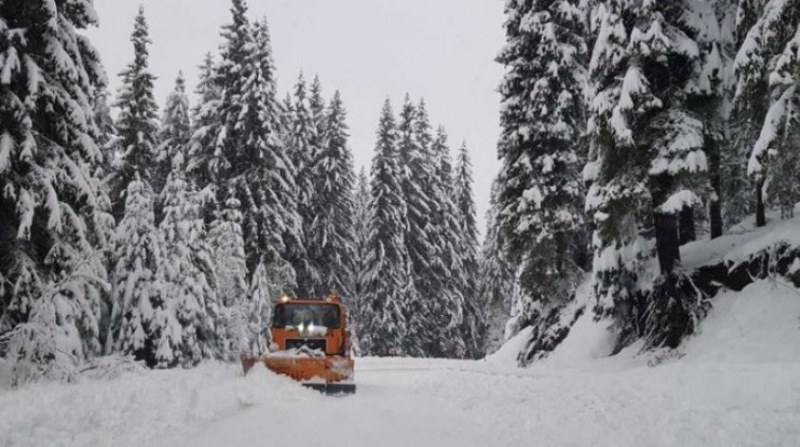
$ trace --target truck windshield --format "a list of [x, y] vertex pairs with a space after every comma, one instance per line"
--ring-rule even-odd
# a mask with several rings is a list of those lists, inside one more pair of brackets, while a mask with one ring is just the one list
[[273, 328], [297, 327], [302, 326], [307, 327], [311, 324], [318, 327], [324, 327], [330, 329], [339, 328], [340, 318], [338, 306], [330, 304], [283, 303], [276, 305], [273, 315]]

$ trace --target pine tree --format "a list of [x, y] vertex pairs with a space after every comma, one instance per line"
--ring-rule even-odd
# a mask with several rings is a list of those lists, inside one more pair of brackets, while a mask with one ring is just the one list
[[[321, 149], [318, 145], [320, 141], [316, 121], [311, 113], [305, 80], [301, 72], [294, 90], [291, 116], [293, 120], [291, 124], [289, 151], [295, 170], [297, 206], [302, 222], [304, 234], [309, 235], [315, 216], [314, 205], [316, 201], [316, 188], [314, 174], [312, 170], [316, 159]], [[298, 277], [298, 293], [303, 296], [313, 295], [325, 287], [319, 271], [303, 256], [295, 260]], [[304, 247], [311, 247], [306, 240]]]
[[[727, 126], [728, 112], [726, 93], [726, 69], [730, 64], [730, 49], [734, 43], [732, 33], [724, 31], [727, 18], [731, 13], [731, 0], [722, 0], [714, 2], [694, 2], [689, 4], [685, 15], [691, 19], [687, 21], [697, 34], [697, 41], [699, 48], [699, 57], [695, 59], [694, 74], [688, 85], [688, 103], [691, 109], [703, 119], [705, 124], [705, 149], [708, 159], [708, 175], [710, 190], [708, 213], [710, 222], [710, 236], [714, 238], [721, 236], [724, 230], [723, 210], [735, 194], [729, 194], [725, 184], [730, 184], [726, 166], [731, 158], [732, 153]], [[686, 207], [681, 211], [680, 224], [681, 244], [694, 240], [694, 227], [687, 232], [687, 216], [692, 225], [693, 207]]]
[[154, 224], [153, 194], [148, 184], [136, 176], [129, 184], [125, 194], [126, 202], [124, 206], [125, 215], [116, 228], [113, 241], [114, 245], [112, 257], [115, 261], [112, 276], [112, 307], [109, 334], [106, 344], [106, 351], [132, 355], [138, 360], [142, 360], [150, 367], [172, 366], [174, 362], [172, 350], [179, 342], [180, 334], [173, 332], [177, 327], [170, 300], [166, 300], [155, 285], [156, 273], [162, 262], [163, 251], [162, 242]]
[[116, 126], [118, 134], [116, 149], [119, 158], [112, 186], [111, 198], [113, 202], [113, 214], [118, 221], [124, 216], [125, 193], [129, 184], [138, 176], [141, 181], [151, 182], [151, 175], [158, 139], [157, 105], [153, 93], [155, 77], [149, 71], [148, 63], [149, 55], [147, 47], [151, 42], [143, 7], [140, 7], [135, 23], [131, 39], [134, 46], [134, 59], [121, 74], [122, 82], [115, 105], [119, 110]]
[[305, 240], [294, 179], [296, 172], [289, 153], [280, 138], [283, 125], [282, 109], [276, 98], [275, 71], [268, 24], [265, 18], [256, 24], [254, 33], [257, 50], [255, 56], [261, 74], [253, 78], [251, 86], [253, 103], [258, 105], [253, 122], [258, 123], [257, 117], [261, 122], [257, 127], [255, 135], [267, 135], [259, 144], [263, 159], [256, 159], [253, 164], [259, 164], [259, 169], [252, 174], [249, 181], [258, 205], [257, 221], [259, 226], [260, 242], [258, 252], [263, 254], [258, 259], [250, 258], [249, 272], [255, 271], [255, 262], [265, 262], [271, 285], [282, 292], [289, 292], [298, 288], [298, 277], [307, 267], [307, 257], [304, 244]]
[[97, 23], [97, 17], [90, 1], [55, 2], [33, 0], [0, 3], [0, 153], [0, 206], [3, 216], [0, 226], [0, 283], [0, 337], [6, 344], [6, 358], [12, 362], [14, 385], [43, 376], [62, 377], [74, 374], [76, 365], [100, 353], [99, 330], [101, 291], [106, 275], [100, 250], [105, 235], [98, 225], [102, 212], [97, 180], [93, 178], [102, 156], [95, 139], [99, 134], [92, 116], [92, 93], [104, 87], [105, 77], [98, 55], [87, 38], [77, 32]]
[[355, 258], [354, 267], [354, 287], [352, 303], [350, 312], [355, 342], [358, 342], [361, 322], [364, 317], [363, 305], [366, 288], [366, 273], [369, 267], [367, 263], [368, 251], [368, 243], [370, 235], [370, 226], [372, 219], [370, 212], [370, 184], [364, 167], [361, 167], [354, 195], [354, 214], [353, 225]]
[[[186, 91], [185, 80], [181, 71], [175, 82], [174, 90], [169, 94], [161, 123], [161, 129], [159, 137], [160, 144], [156, 151], [153, 169], [153, 190], [160, 195], [173, 168], [176, 155], [186, 149], [191, 137], [191, 130], [189, 101]], [[156, 221], [160, 223], [159, 211], [161, 207], [157, 203], [156, 212]], [[180, 158], [186, 158], [182, 154]]]
[[269, 352], [269, 346], [271, 342], [271, 333], [268, 328], [270, 327], [272, 316], [272, 309], [271, 304], [273, 297], [278, 296], [283, 291], [277, 290], [270, 285], [270, 277], [275, 277], [269, 273], [266, 266], [263, 262], [259, 262], [252, 276], [249, 291], [249, 307], [247, 312], [248, 318], [248, 350], [251, 355], [262, 355]]
[[437, 345], [427, 354], [436, 357], [464, 357], [467, 352], [463, 330], [465, 307], [464, 285], [468, 282], [467, 273], [464, 268], [462, 223], [457, 205], [456, 186], [447, 134], [444, 128], [440, 126], [432, 143], [431, 150], [435, 166], [434, 185], [434, 202], [436, 203], [431, 220], [439, 251], [438, 260], [443, 270], [439, 274], [438, 280], [441, 290], [430, 300], [429, 322], [439, 329], [435, 332]]
[[497, 199], [500, 187], [497, 180], [493, 183], [490, 207], [486, 217], [487, 221], [487, 233], [485, 237], [479, 263], [479, 291], [478, 295], [482, 301], [482, 313], [485, 317], [487, 330], [484, 339], [483, 349], [485, 353], [491, 353], [495, 351], [511, 336], [515, 335], [520, 326], [514, 321], [511, 326], [514, 333], [506, 332], [506, 324], [511, 316], [512, 303], [521, 303], [522, 296], [518, 290], [518, 284], [514, 267], [505, 261], [503, 232], [500, 230], [499, 219], [500, 208]]
[[[213, 188], [220, 203], [228, 200], [232, 193], [240, 203], [242, 214], [242, 227], [248, 271], [253, 272], [259, 262], [264, 261], [269, 271], [283, 271], [286, 264], [297, 265], [304, 260], [302, 226], [297, 210], [296, 192], [291, 161], [286, 156], [280, 136], [281, 130], [281, 111], [275, 97], [276, 91], [269, 29], [265, 20], [251, 25], [246, 15], [247, 7], [244, 0], [232, 0], [232, 23], [223, 28], [222, 60], [217, 68], [216, 84], [224, 87], [221, 97], [213, 112], [213, 124], [199, 136], [206, 135], [214, 148], [202, 149], [203, 154], [214, 154], [192, 164], [206, 171], [206, 175], [213, 180]], [[199, 153], [196, 137], [192, 153]]]
[[[189, 145], [187, 170], [191, 179], [199, 189], [204, 190], [210, 186], [215, 187], [220, 181], [216, 168], [219, 164], [218, 158], [221, 154], [217, 153], [215, 144], [218, 107], [222, 96], [222, 87], [217, 76], [217, 69], [212, 55], [208, 52], [199, 68], [199, 82], [195, 92], [200, 101], [192, 112], [192, 134]], [[210, 222], [210, 211], [206, 209], [206, 220]]]
[[329, 119], [326, 113], [326, 107], [322, 92], [321, 82], [318, 76], [315, 76], [312, 82], [309, 93], [309, 111], [313, 125], [316, 130], [316, 135], [312, 135], [311, 146], [323, 150], [327, 143], [325, 140], [328, 133], [327, 124]]
[[461, 293], [464, 298], [464, 319], [462, 327], [462, 332], [466, 345], [468, 355], [473, 358], [478, 358], [482, 356], [482, 340], [485, 332], [484, 317], [481, 312], [482, 306], [477, 295], [477, 281], [479, 270], [477, 251], [478, 245], [478, 234], [474, 198], [472, 189], [473, 183], [471, 162], [467, 148], [466, 143], [463, 143], [459, 152], [455, 178], [455, 194], [458, 219], [461, 224], [461, 261], [465, 273], [461, 287]]
[[216, 288], [220, 309], [215, 326], [224, 343], [223, 351], [226, 358], [232, 360], [236, 358], [235, 354], [247, 351], [249, 347], [248, 322], [249, 310], [247, 304], [247, 269], [245, 259], [244, 241], [241, 223], [243, 218], [240, 207], [240, 203], [233, 193], [229, 192], [228, 197], [209, 231], [209, 244], [213, 249], [214, 269], [216, 281]]
[[383, 108], [378, 130], [378, 138], [372, 165], [371, 197], [370, 210], [371, 219], [367, 256], [368, 271], [364, 273], [365, 290], [361, 307], [360, 344], [366, 355], [406, 355], [404, 339], [407, 335], [405, 304], [409, 293], [414, 293], [409, 260], [404, 238], [405, 230], [405, 203], [401, 194], [395, 121], [388, 99]]
[[[432, 201], [431, 190], [433, 183], [433, 168], [429, 145], [423, 146], [426, 142], [419, 137], [428, 129], [420, 129], [420, 125], [429, 127], [423, 106], [422, 116], [406, 95], [397, 128], [397, 146], [400, 186], [406, 206], [404, 238], [411, 264], [414, 292], [406, 295], [404, 306], [407, 321], [406, 354], [412, 356], [424, 356], [426, 351], [435, 344], [435, 334], [430, 332], [432, 327], [426, 320], [429, 314], [427, 310], [428, 302], [421, 299], [435, 297], [436, 289], [433, 278], [431, 264], [437, 257], [437, 248], [429, 236], [428, 229], [430, 218], [434, 205]], [[430, 141], [430, 136], [425, 137]]]
[[633, 331], [636, 309], [632, 305], [638, 285], [647, 282], [642, 278], [643, 266], [652, 257], [653, 249], [657, 251], [662, 274], [670, 274], [680, 260], [677, 217], [679, 211], [698, 202], [697, 185], [707, 168], [704, 146], [705, 125], [686, 107], [685, 91], [694, 74], [685, 67], [693, 67], [699, 54], [697, 43], [692, 39], [695, 34], [684, 22], [684, 2], [665, 4], [645, 2], [640, 5], [627, 5], [622, 2], [610, 2], [604, 9], [590, 68], [596, 92], [593, 100], [589, 128], [592, 139], [591, 161], [585, 171], [585, 178], [592, 182], [587, 199], [587, 208], [594, 217], [597, 230], [594, 237], [596, 290], [601, 313], [615, 313], [624, 331]]
[[497, 60], [509, 67], [500, 90], [503, 95], [502, 123], [503, 129], [499, 148], [503, 164], [501, 171], [499, 195], [500, 219], [508, 244], [510, 262], [520, 267], [523, 286], [535, 301], [526, 312], [535, 313], [537, 306], [560, 305], [569, 298], [580, 269], [576, 262], [582, 247], [580, 234], [583, 230], [583, 190], [580, 179], [580, 172], [587, 152], [584, 142], [585, 108], [582, 97], [586, 79], [587, 46], [586, 41], [588, 15], [578, 0], [534, 1], [509, 17], [509, 41]]
[[93, 111], [94, 121], [97, 127], [97, 135], [96, 142], [101, 154], [97, 162], [101, 169], [96, 175], [102, 180], [111, 173], [113, 172], [114, 154], [113, 142], [116, 138], [116, 130], [115, 126], [108, 103], [108, 92], [104, 89], [100, 89], [95, 92], [93, 104]]
[[[735, 102], [737, 115], [753, 125], [748, 134], [745, 127], [742, 138], [746, 143], [753, 143], [748, 163], [747, 172], [755, 184], [757, 225], [762, 226], [766, 224], [766, 196], [774, 199], [780, 207], [782, 217], [792, 216], [794, 205], [800, 197], [800, 185], [797, 179], [800, 172], [800, 156], [797, 149], [800, 97], [798, 78], [800, 66], [800, 10], [795, 2], [768, 0], [758, 9], [750, 2], [740, 2], [739, 26], [747, 30], [735, 60], [734, 69], [736, 79]], [[757, 14], [755, 21], [744, 15], [748, 12]]]
[[316, 296], [325, 296], [335, 290], [344, 297], [346, 304], [350, 304], [354, 291], [354, 273], [356, 254], [355, 250], [354, 219], [355, 208], [353, 196], [354, 181], [353, 158], [348, 145], [348, 128], [345, 122], [346, 114], [340, 95], [337, 91], [331, 102], [327, 115], [326, 134], [323, 140], [325, 145], [317, 156], [309, 173], [315, 184], [313, 215], [307, 234], [308, 251], [313, 270], [319, 275], [319, 284], [310, 293]]
[[207, 242], [207, 237], [202, 214], [202, 203], [199, 196], [185, 180], [183, 154], [186, 148], [175, 142], [171, 149], [173, 153], [172, 168], [162, 193], [164, 219], [158, 227], [163, 246], [163, 259], [156, 272], [156, 284], [162, 300], [171, 302], [171, 309], [181, 329], [175, 328], [175, 332], [181, 335], [174, 349], [169, 366], [181, 365], [187, 366], [196, 364], [204, 358], [212, 358], [220, 355], [221, 348], [215, 325], [215, 318], [220, 313], [215, 290], [214, 265], [212, 249]]

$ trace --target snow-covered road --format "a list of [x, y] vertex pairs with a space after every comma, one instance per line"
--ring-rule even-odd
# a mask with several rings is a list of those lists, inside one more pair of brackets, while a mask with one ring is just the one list
[[521, 371], [496, 368], [484, 363], [469, 362], [367, 359], [359, 361], [358, 395], [347, 397], [327, 397], [305, 390], [275, 396], [275, 401], [261, 403], [232, 416], [203, 426], [188, 436], [179, 436], [166, 440], [163, 446], [190, 446], [255, 445], [268, 440], [271, 445], [380, 446], [703, 446], [796, 446], [800, 436], [800, 365], [669, 365], [656, 368], [635, 368], [627, 371], [585, 372], [574, 370], [538, 370]]
[[589, 315], [580, 318], [561, 347], [546, 360], [526, 369], [514, 368], [515, 338], [486, 362], [358, 358], [356, 367], [357, 395], [330, 398], [260, 368], [243, 377], [238, 365], [211, 363], [189, 370], [127, 372], [112, 378], [85, 378], [76, 384], [38, 383], [16, 390], [0, 389], [0, 447], [48, 446], [181, 447], [275, 445], [349, 447], [400, 446], [404, 447], [535, 446], [649, 447], [670, 446], [800, 446], [800, 293], [773, 281], [761, 281], [743, 290], [719, 295], [699, 337], [693, 337], [667, 359], [653, 353], [637, 356], [637, 346], [609, 358], [609, 333]]

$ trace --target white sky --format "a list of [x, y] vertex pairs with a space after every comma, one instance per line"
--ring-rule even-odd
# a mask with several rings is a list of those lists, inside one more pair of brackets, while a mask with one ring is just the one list
[[[328, 99], [336, 89], [340, 90], [347, 110], [351, 136], [350, 144], [358, 166], [369, 166], [372, 157], [379, 113], [387, 94], [397, 112], [407, 91], [415, 101], [424, 96], [434, 126], [441, 124], [447, 128], [453, 154], [466, 139], [475, 167], [475, 193], [481, 228], [488, 205], [491, 182], [497, 171], [496, 143], [499, 132], [499, 96], [496, 90], [504, 70], [492, 60], [503, 45], [503, 2], [499, 0], [248, 0], [251, 19], [266, 16], [270, 25], [281, 99], [293, 85], [302, 68], [308, 81], [319, 73], [325, 95]], [[230, 21], [230, 0], [93, 0], [101, 21], [100, 27], [89, 32], [92, 42], [100, 51], [108, 73], [112, 93], [116, 93], [119, 82], [118, 74], [131, 59], [133, 50], [129, 39], [138, 5], [144, 4], [151, 32], [150, 69], [157, 77], [156, 96], [161, 105], [172, 87], [178, 71], [183, 69], [191, 90], [196, 84], [197, 68], [207, 50], [217, 54], [220, 27]]]

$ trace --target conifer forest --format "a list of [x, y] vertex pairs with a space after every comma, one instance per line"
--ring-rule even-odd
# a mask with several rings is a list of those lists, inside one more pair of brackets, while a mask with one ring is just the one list
[[[614, 334], [609, 356], [636, 345], [638, 352], [670, 352], [696, 335], [714, 307], [715, 297], [771, 278], [800, 289], [800, 227], [794, 219], [800, 197], [800, 0], [506, 0], [496, 6], [503, 10], [505, 43], [497, 52], [500, 132], [495, 147], [474, 147], [439, 124], [448, 118], [429, 113], [425, 99], [413, 93], [385, 99], [382, 108], [370, 111], [376, 120], [370, 164], [356, 164], [348, 121], [348, 98], [315, 72], [313, 59], [290, 86], [278, 86], [274, 47], [292, 44], [271, 39], [270, 18], [256, 17], [245, 0], [226, 0], [229, 13], [219, 33], [222, 44], [197, 61], [199, 82], [189, 82], [181, 72], [162, 80], [153, 74], [150, 51], [163, 43], [151, 39], [148, 12], [143, 6], [124, 32], [131, 36], [123, 72], [109, 73], [86, 31], [102, 22], [91, 0], [0, 0], [0, 358], [9, 363], [14, 387], [45, 380], [74, 381], [88, 368], [133, 362], [149, 369], [190, 369], [207, 362], [238, 362], [242, 354], [263, 355], [271, 351], [274, 302], [281, 296], [325, 298], [335, 291], [348, 309], [354, 356], [478, 360], [508, 349], [516, 367], [528, 367], [555, 353], [587, 314]], [[487, 214], [477, 215], [474, 154], [490, 152], [498, 159]], [[742, 234], [765, 235], [770, 244], [755, 246], [740, 238], [725, 247], [741, 246], [737, 259], [718, 248]], [[166, 98], [156, 98], [155, 83], [175, 85]], [[109, 89], [112, 77], [122, 87]]]

